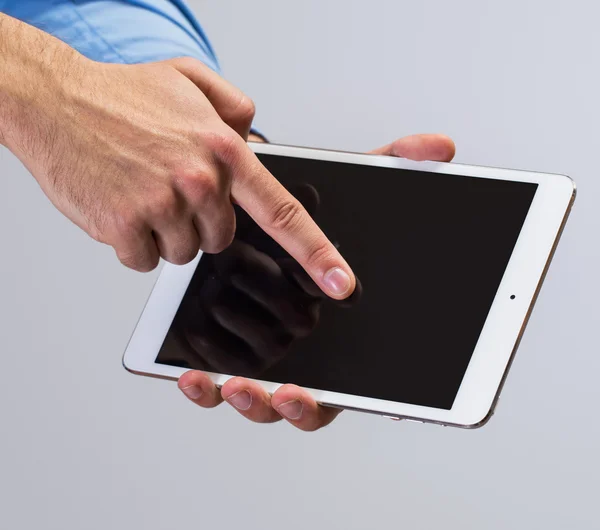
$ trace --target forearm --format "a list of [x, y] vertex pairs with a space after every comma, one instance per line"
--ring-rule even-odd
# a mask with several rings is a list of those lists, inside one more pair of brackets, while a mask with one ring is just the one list
[[[48, 102], [55, 100], [58, 104], [63, 85], [62, 80], [71, 73], [78, 53], [70, 47], [59, 40], [31, 26], [6, 15], [0, 13], [0, 143], [12, 150], [28, 150], [31, 146], [26, 145], [36, 129], [43, 129], [48, 122], [47, 116]], [[46, 115], [44, 119], [39, 119], [42, 105]]]

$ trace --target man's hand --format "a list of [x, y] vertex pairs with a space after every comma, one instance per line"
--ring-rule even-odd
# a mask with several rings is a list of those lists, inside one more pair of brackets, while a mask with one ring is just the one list
[[[215, 407], [224, 400], [229, 403], [248, 419], [261, 423], [272, 423], [284, 418], [297, 428], [306, 431], [314, 431], [331, 423], [341, 411], [337, 409], [318, 405], [312, 396], [306, 391], [294, 385], [284, 385], [277, 390], [272, 397], [257, 383], [241, 377], [235, 377], [226, 382], [220, 391], [205, 373], [190, 370], [179, 379], [178, 386], [189, 399], [198, 405], [207, 408]], [[456, 150], [453, 141], [447, 137], [440, 135], [416, 135], [403, 138], [372, 152], [374, 154], [402, 157], [417, 160], [451, 161]]]
[[[214, 254], [230, 245], [235, 231], [234, 201], [299, 262], [319, 287], [332, 298], [344, 299], [354, 291], [355, 279], [349, 266], [296, 199], [266, 170], [245, 142], [255, 111], [251, 100], [199, 61], [189, 58], [139, 65], [94, 63], [48, 35], [0, 14], [2, 26], [0, 37], [0, 96], [2, 141], [24, 162], [55, 206], [96, 240], [111, 245], [124, 265], [143, 272], [155, 269], [160, 256], [172, 263], [183, 264], [192, 260], [200, 250]], [[39, 61], [28, 49], [39, 50]]]
[[[255, 106], [245, 95], [195, 59], [179, 59], [144, 65], [103, 64], [90, 61], [62, 42], [30, 26], [0, 13], [0, 143], [9, 148], [26, 165], [55, 206], [96, 240], [111, 245], [124, 265], [145, 272], [157, 266], [160, 256], [175, 264], [191, 262], [200, 248], [209, 253], [219, 252], [231, 243], [235, 230], [234, 201], [289, 253], [328, 296], [342, 301], [355, 290], [356, 280], [349, 266], [302, 206], [265, 168], [246, 144]], [[338, 411], [318, 406], [308, 393], [290, 384], [281, 387], [272, 398], [256, 383], [233, 377], [219, 392], [207, 376], [199, 372], [188, 372], [179, 381], [180, 388], [197, 404], [212, 408], [225, 398], [252, 421], [273, 422], [284, 417], [302, 430], [314, 430], [333, 421]], [[455, 152], [453, 142], [444, 136], [426, 135], [402, 139], [376, 151], [376, 153], [418, 159], [450, 160]]]

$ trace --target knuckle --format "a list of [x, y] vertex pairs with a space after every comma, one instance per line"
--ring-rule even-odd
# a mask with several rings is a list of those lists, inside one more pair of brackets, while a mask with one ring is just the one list
[[219, 192], [219, 181], [212, 173], [203, 168], [190, 168], [180, 172], [178, 179], [180, 189], [184, 196], [191, 201], [193, 206], [197, 206], [213, 199]]
[[325, 241], [316, 243], [308, 250], [306, 258], [306, 263], [307, 267], [312, 268], [317, 266], [321, 263], [328, 260], [331, 254], [331, 244], [327, 241]]
[[150, 272], [156, 269], [159, 263], [159, 257], [157, 256], [154, 258], [150, 258], [146, 259], [144, 263], [140, 269], [137, 270], [140, 272]]
[[206, 251], [208, 253], [214, 254], [218, 254], [224, 251], [229, 247], [231, 243], [233, 238], [219, 238], [210, 244]]
[[133, 208], [122, 207], [114, 210], [111, 220], [112, 222], [112, 226], [118, 236], [129, 238], [138, 234], [143, 225], [143, 220], [138, 211]]
[[148, 259], [143, 256], [132, 252], [123, 252], [118, 254], [119, 259], [122, 264], [128, 268], [132, 269], [139, 272], [149, 272], [155, 268], [157, 264]]
[[236, 159], [240, 146], [241, 138], [236, 135], [233, 131], [225, 130], [221, 131], [211, 131], [202, 135], [202, 142], [210, 151], [218, 156], [218, 158], [227, 163], [231, 163]]
[[251, 123], [255, 116], [256, 111], [256, 107], [254, 101], [246, 95], [242, 94], [240, 101], [236, 110], [236, 114], [238, 118], [246, 122]]
[[179, 265], [184, 265], [190, 262], [195, 258], [198, 253], [199, 249], [198, 245], [191, 244], [187, 244], [177, 248], [173, 252], [171, 257], [170, 255], [168, 261], [174, 264]]
[[267, 221], [268, 226], [276, 231], [286, 231], [296, 229], [301, 220], [302, 216], [302, 206], [296, 201], [289, 199], [290, 200], [285, 200], [274, 206]]
[[128, 254], [124, 254], [126, 255], [120, 255], [118, 256], [121, 263], [126, 267], [134, 270], [138, 270], [138, 264], [136, 259], [135, 256]]
[[221, 226], [219, 228], [211, 238], [211, 240], [206, 242], [203, 249], [206, 253], [216, 254], [220, 253], [227, 249], [233, 242], [235, 235], [235, 229], [232, 223], [227, 225]]

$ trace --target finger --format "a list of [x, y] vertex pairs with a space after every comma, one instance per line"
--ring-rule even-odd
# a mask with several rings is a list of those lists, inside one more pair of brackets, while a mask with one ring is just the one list
[[[258, 225], [244, 211], [246, 230], [239, 234], [238, 238], [248, 242], [254, 246], [261, 252], [266, 254], [275, 260], [286, 257], [295, 263], [298, 263], [289, 257], [289, 254], [274, 240], [266, 234], [262, 228]], [[301, 183], [288, 190], [302, 205], [309, 215], [314, 219], [320, 203], [320, 197], [316, 189], [308, 183]], [[302, 268], [298, 264], [298, 267], [319, 292], [321, 296], [325, 296], [323, 292], [310, 278]]]
[[[291, 277], [296, 284], [308, 295], [314, 298], [321, 299], [325, 298], [323, 294], [296, 261], [290, 258], [277, 259], [277, 263], [287, 277]], [[340, 300], [335, 302], [339, 307], [353, 307], [359, 302], [362, 296], [363, 288], [359, 277], [355, 275], [355, 279], [356, 283], [355, 288], [352, 294], [344, 300]]]
[[258, 383], [239, 377], [231, 379], [224, 384], [221, 393], [222, 397], [245, 417], [252, 421], [260, 423], [272, 423], [281, 420], [281, 416], [272, 408], [269, 394]]
[[212, 408], [220, 404], [223, 400], [220, 392], [210, 378], [205, 373], [198, 371], [188, 371], [178, 379], [178, 387], [189, 400], [198, 405], [205, 408]]
[[228, 82], [222, 77], [200, 61], [189, 57], [166, 61], [190, 80], [203, 92], [223, 121], [238, 133], [243, 138], [247, 140], [255, 112], [255, 106], [251, 99], [239, 89]]
[[148, 272], [156, 268], [160, 257], [160, 253], [149, 227], [144, 227], [139, 230], [120, 235], [113, 245], [118, 258], [124, 266], [140, 272]]
[[299, 201], [294, 197], [271, 175], [250, 150], [246, 146], [246, 150], [235, 163], [232, 186], [232, 195], [237, 202], [265, 232], [278, 242], [293, 258], [297, 260], [324, 292], [334, 299], [345, 299], [353, 292], [355, 285], [355, 278], [348, 264], [310, 216]]
[[234, 209], [229, 197], [195, 208], [194, 224], [196, 228], [196, 232], [201, 235], [200, 247], [205, 252], [213, 254], [217, 254], [228, 248], [234, 239], [236, 228], [236, 218]]
[[420, 134], [405, 137], [397, 140], [381, 148], [372, 151], [373, 154], [377, 154], [400, 157], [418, 161], [428, 160], [448, 162], [452, 160], [455, 154], [455, 144], [448, 136], [437, 134]]
[[197, 230], [191, 218], [184, 218], [177, 222], [157, 222], [154, 227], [154, 237], [161, 256], [167, 261], [174, 264], [181, 265], [188, 263], [196, 257], [200, 248], [200, 238]]
[[[261, 252], [265, 253], [275, 260], [281, 257], [289, 257], [289, 254], [275, 241], [271, 237], [267, 236], [261, 227], [260, 227], [248, 217], [247, 228], [241, 236], [245, 240], [256, 246]], [[307, 183], [301, 183], [288, 190], [302, 205], [309, 215], [314, 219], [320, 203], [320, 197], [316, 188]], [[323, 292], [316, 286], [319, 291], [322, 297]]]
[[305, 390], [295, 385], [287, 384], [279, 388], [274, 394], [271, 399], [271, 405], [279, 414], [296, 427], [304, 431], [315, 431], [330, 424], [340, 413], [341, 409], [332, 408], [319, 405], [311, 395]]

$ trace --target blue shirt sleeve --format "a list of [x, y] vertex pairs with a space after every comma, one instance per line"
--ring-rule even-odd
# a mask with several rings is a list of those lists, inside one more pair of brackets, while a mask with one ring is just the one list
[[197, 58], [216, 71], [220, 72], [219, 64], [215, 53], [202, 27], [182, 0], [0, 0], [0, 11], [37, 27], [57, 37], [91, 59], [103, 62], [134, 63], [157, 61], [176, 57], [189, 56]]

